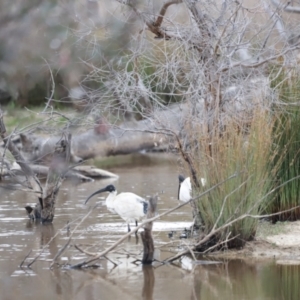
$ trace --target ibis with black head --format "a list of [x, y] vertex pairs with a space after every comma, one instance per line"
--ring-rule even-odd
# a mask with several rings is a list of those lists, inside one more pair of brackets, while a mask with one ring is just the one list
[[[192, 197], [192, 187], [190, 177], [185, 177], [181, 175], [178, 176], [179, 181], [178, 196], [178, 200], [182, 201], [183, 202], [188, 202]], [[206, 179], [204, 178], [200, 178], [202, 187], [204, 187], [206, 184]]]
[[94, 196], [97, 194], [105, 192], [110, 192], [106, 199], [106, 206], [111, 212], [116, 213], [127, 223], [128, 228], [128, 232], [131, 232], [130, 223], [135, 222], [136, 226], [138, 226], [138, 222], [146, 216], [149, 205], [148, 201], [137, 195], [133, 193], [129, 192], [125, 192], [118, 194], [115, 186], [111, 184], [97, 191], [92, 194], [86, 199], [85, 204]]

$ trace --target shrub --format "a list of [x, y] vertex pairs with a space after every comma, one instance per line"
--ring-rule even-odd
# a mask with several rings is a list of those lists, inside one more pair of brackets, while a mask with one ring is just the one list
[[[253, 114], [251, 122], [244, 126], [244, 124], [238, 124], [232, 120], [228, 121], [222, 132], [215, 130], [209, 136], [199, 129], [193, 134], [198, 134], [198, 138], [197, 147], [192, 148], [190, 153], [199, 177], [205, 177], [207, 181], [207, 189], [223, 181], [236, 173], [237, 176], [220, 185], [210, 192], [206, 197], [202, 198], [198, 201], [198, 207], [204, 232], [206, 234], [210, 232], [216, 223], [217, 228], [227, 223], [244, 214], [250, 213], [256, 215], [265, 209], [266, 202], [270, 201], [269, 197], [262, 198], [268, 193], [271, 186], [270, 168], [272, 137], [272, 131], [274, 120], [275, 119], [267, 110], [257, 109]], [[235, 223], [218, 234], [213, 243], [217, 241], [224, 241], [227, 237], [231, 238], [236, 237], [227, 245], [230, 247], [236, 247], [243, 246], [245, 241], [251, 240], [255, 236], [258, 220], [251, 218], [246, 218]], [[201, 193], [200, 189], [194, 188], [194, 195]]]

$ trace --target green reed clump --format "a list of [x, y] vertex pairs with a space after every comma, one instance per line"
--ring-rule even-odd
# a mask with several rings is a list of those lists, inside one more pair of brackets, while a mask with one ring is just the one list
[[[299, 128], [300, 120], [300, 74], [292, 70], [288, 75], [283, 70], [272, 83], [277, 90], [280, 102], [273, 109], [280, 115], [274, 125], [273, 136], [273, 142], [276, 146], [278, 151], [274, 158], [273, 163], [279, 166], [275, 174], [274, 188], [279, 187], [276, 191], [275, 197], [275, 201], [268, 207], [267, 212], [271, 213], [275, 213], [293, 208], [300, 205], [300, 179], [292, 180], [300, 175], [300, 132]], [[291, 211], [272, 217], [273, 222], [280, 220], [295, 220], [300, 219], [300, 209], [296, 209]]]
[[[191, 154], [198, 176], [206, 178], [207, 184], [204, 189], [210, 188], [236, 173], [235, 177], [227, 181], [213, 190], [205, 197], [200, 199], [197, 203], [203, 229], [206, 234], [211, 231], [215, 224], [217, 228], [245, 214], [259, 214], [265, 207], [268, 197], [263, 198], [269, 191], [271, 184], [269, 168], [270, 164], [270, 150], [272, 143], [272, 134], [273, 119], [268, 111], [259, 110], [254, 113], [250, 124], [241, 129], [234, 121], [228, 121], [225, 129], [221, 132], [217, 130], [208, 137], [205, 133], [199, 134], [202, 130], [193, 133], [199, 135], [197, 148], [191, 150]], [[213, 242], [224, 241], [227, 237], [231, 238], [236, 237], [227, 245], [230, 247], [236, 247], [243, 246], [245, 241], [251, 240], [255, 236], [258, 220], [247, 217], [226, 228], [216, 236]], [[194, 189], [194, 195], [200, 194], [200, 189]]]

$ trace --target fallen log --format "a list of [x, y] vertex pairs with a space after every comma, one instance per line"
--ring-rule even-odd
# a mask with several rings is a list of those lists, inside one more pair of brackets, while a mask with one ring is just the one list
[[[77, 173], [83, 175], [81, 176], [86, 176], [88, 177], [101, 179], [108, 178], [118, 178], [118, 175], [117, 175], [113, 173], [93, 166], [85, 165], [80, 165], [78, 166], [77, 166], [72, 169], [73, 173]], [[67, 173], [68, 174], [70, 171]]]
[[[65, 173], [65, 178], [68, 179], [72, 179], [77, 180], [83, 182], [91, 181], [95, 179], [118, 178], [118, 175], [108, 171], [92, 166], [85, 165], [83, 166], [76, 166], [69, 170]], [[48, 166], [40, 165], [30, 165], [35, 174], [39, 177], [47, 177], [47, 176], [49, 172], [49, 168]]]
[[[124, 154], [128, 154], [141, 151], [164, 151], [168, 150], [174, 138], [171, 134], [166, 132], [165, 129], [178, 133], [184, 121], [184, 117], [178, 117], [188, 113], [188, 107], [185, 105], [176, 105], [157, 111], [153, 116], [148, 119], [137, 121], [126, 122], [118, 126], [108, 125], [105, 132], [98, 130], [96, 124], [94, 128], [79, 133], [75, 131], [72, 134], [71, 161], [75, 161], [79, 158], [86, 159], [97, 157], [104, 157]], [[48, 163], [54, 150], [55, 145], [60, 138], [59, 136], [55, 136], [47, 137], [31, 133], [29, 134], [21, 134], [19, 139], [15, 138], [16, 143], [21, 143], [22, 153], [26, 156], [27, 160], [34, 163], [40, 161]]]

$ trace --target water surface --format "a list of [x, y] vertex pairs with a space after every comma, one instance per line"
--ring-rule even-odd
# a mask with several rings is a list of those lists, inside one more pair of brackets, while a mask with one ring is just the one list
[[[143, 266], [134, 260], [141, 258], [142, 249], [140, 240], [136, 239], [134, 235], [119, 246], [116, 251], [108, 256], [110, 260], [102, 259], [97, 262], [98, 268], [79, 270], [54, 267], [51, 271], [49, 267], [52, 259], [67, 241], [70, 233], [86, 214], [90, 207], [98, 203], [98, 207], [86, 218], [76, 230], [71, 245], [76, 244], [90, 252], [98, 252], [105, 249], [126, 233], [127, 227], [119, 217], [107, 211], [105, 205], [105, 195], [97, 195], [90, 201], [88, 206], [83, 205], [86, 197], [96, 190], [112, 183], [117, 187], [118, 191], [131, 191], [146, 198], [158, 192], [159, 198], [158, 209], [160, 213], [177, 205], [177, 177], [180, 170], [175, 159], [167, 158], [162, 155], [130, 155], [125, 164], [108, 169], [120, 176], [118, 180], [105, 180], [77, 185], [66, 181], [60, 191], [57, 204], [56, 214], [53, 224], [45, 225], [36, 224], [27, 219], [24, 209], [24, 205], [36, 203], [33, 195], [19, 191], [0, 189], [0, 300], [19, 299], [84, 299], [88, 300], [99, 299], [258, 299], [300, 299], [299, 283], [300, 267], [277, 265], [276, 261], [258, 262], [234, 260], [213, 262], [202, 257], [200, 262], [194, 263], [191, 257], [186, 256], [175, 264], [165, 265]], [[187, 206], [155, 222], [153, 232], [156, 245], [156, 256], [159, 261], [169, 257], [188, 244], [190, 239], [178, 239], [183, 229], [191, 224], [191, 208]], [[82, 261], [86, 256], [71, 246], [63, 254], [57, 262], [67, 265]], [[18, 267], [31, 249], [30, 259], [34, 258], [47, 243], [49, 243], [38, 261], [33, 264], [31, 269]], [[175, 231], [173, 239], [167, 237], [170, 231]], [[68, 231], [66, 224], [71, 223]]]

